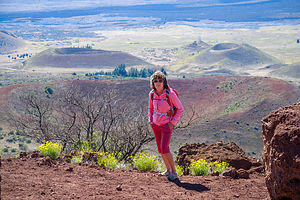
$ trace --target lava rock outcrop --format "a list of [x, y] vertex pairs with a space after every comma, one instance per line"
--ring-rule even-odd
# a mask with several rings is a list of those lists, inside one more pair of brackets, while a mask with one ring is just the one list
[[178, 164], [183, 166], [185, 173], [188, 173], [188, 165], [190, 164], [190, 160], [192, 159], [196, 160], [200, 159], [204, 159], [208, 161], [215, 162], [213, 161], [225, 162], [229, 163], [229, 165], [237, 170], [241, 169], [248, 170], [249, 173], [258, 172], [262, 172], [263, 168], [262, 163], [253, 158], [254, 157], [247, 156], [243, 150], [233, 142], [227, 142], [219, 141], [213, 144], [197, 143], [191, 144], [187, 144], [181, 147], [177, 156], [176, 161]]
[[299, 103], [273, 111], [267, 116], [262, 119], [262, 131], [264, 146], [263, 157], [263, 161], [266, 177], [266, 183], [271, 199], [294, 199], [292, 200], [300, 199], [300, 101]]

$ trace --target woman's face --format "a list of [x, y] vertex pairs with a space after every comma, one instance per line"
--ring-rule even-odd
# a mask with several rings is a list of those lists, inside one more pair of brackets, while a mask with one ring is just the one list
[[158, 90], [162, 90], [164, 88], [164, 84], [162, 79], [157, 78], [153, 80], [155, 88]]

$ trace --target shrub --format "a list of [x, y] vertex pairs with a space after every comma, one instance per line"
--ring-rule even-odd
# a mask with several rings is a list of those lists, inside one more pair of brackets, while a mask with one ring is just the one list
[[29, 139], [25, 141], [27, 142], [25, 143], [30, 144], [31, 142], [31, 140]]
[[196, 160], [192, 159], [191, 160], [191, 164], [190, 162], [189, 169], [191, 174], [197, 176], [201, 176], [208, 175], [209, 171], [211, 167], [211, 164], [207, 162], [203, 159]]
[[215, 161], [214, 163], [213, 161], [212, 171], [215, 172], [219, 172], [221, 174], [225, 169], [229, 167], [229, 164], [225, 162], [221, 162]]
[[177, 171], [178, 176], [182, 176], [184, 171], [182, 166], [178, 165], [175, 165], [176, 173]]
[[12, 153], [14, 153], [18, 151], [14, 148], [12, 149], [11, 150]]
[[59, 157], [61, 150], [62, 146], [57, 143], [53, 143], [48, 141], [43, 141], [43, 145], [42, 143], [39, 147], [39, 150], [44, 157], [47, 157], [48, 156], [53, 159], [57, 159]]
[[19, 143], [19, 149], [23, 151], [27, 151], [28, 149], [27, 145], [26, 145], [23, 143]]
[[224, 162], [217, 162], [219, 161], [211, 162], [207, 162], [206, 160], [202, 159], [197, 160], [191, 159], [191, 164], [190, 162], [189, 168], [190, 172], [192, 175], [201, 176], [209, 175], [211, 171], [212, 172], [217, 172], [222, 173], [229, 165], [228, 163]]
[[133, 163], [134, 167], [138, 169], [140, 171], [155, 171], [157, 168], [159, 164], [159, 160], [155, 157], [157, 156], [152, 156], [148, 154], [143, 153], [139, 153], [141, 154], [135, 156], [133, 159]]
[[71, 162], [74, 163], [81, 163], [83, 158], [84, 151], [80, 151], [80, 152], [73, 156]]
[[14, 131], [11, 131], [7, 134], [10, 135], [14, 135]]
[[14, 139], [12, 138], [10, 138], [6, 140], [6, 142], [13, 143], [14, 141]]
[[5, 149], [4, 147], [2, 151], [4, 152], [8, 152], [8, 147], [5, 147]]
[[97, 158], [97, 162], [98, 164], [110, 169], [115, 169], [117, 167], [118, 163], [118, 161], [114, 155], [112, 154], [101, 152], [100, 154], [99, 152], [99, 157]]

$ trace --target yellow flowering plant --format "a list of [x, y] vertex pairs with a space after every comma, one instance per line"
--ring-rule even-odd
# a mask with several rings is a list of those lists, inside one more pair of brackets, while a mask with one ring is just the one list
[[183, 167], [179, 165], [175, 165], [175, 168], [178, 176], [182, 176], [184, 172]]
[[217, 162], [219, 161], [212, 162], [208, 162], [204, 159], [201, 159], [197, 160], [191, 159], [191, 162], [188, 168], [189, 168], [191, 174], [197, 176], [202, 176], [209, 175], [211, 171], [212, 172], [217, 172], [222, 173], [229, 165], [228, 163], [224, 162]]
[[213, 165], [212, 170], [215, 172], [219, 172], [221, 174], [225, 169], [229, 167], [229, 164], [225, 162], [221, 162], [216, 161], [212, 163], [214, 164]]
[[197, 160], [191, 159], [191, 164], [190, 162], [189, 169], [191, 174], [197, 176], [203, 176], [208, 175], [209, 171], [211, 167], [211, 163], [209, 163], [203, 159], [201, 159]]
[[106, 152], [107, 153], [103, 152], [100, 152], [98, 156], [97, 161], [98, 164], [110, 169], [115, 169], [117, 167], [118, 163], [118, 161], [116, 157], [112, 154], [110, 154]]
[[159, 161], [156, 156], [152, 155], [148, 154], [150, 153], [145, 154], [144, 152], [134, 156], [133, 161], [133, 166], [140, 171], [155, 171], [157, 168], [159, 164]]
[[43, 145], [42, 143], [39, 147], [39, 150], [44, 157], [47, 157], [48, 156], [53, 159], [57, 159], [59, 156], [61, 152], [62, 147], [61, 145], [57, 143], [53, 143], [49, 141], [43, 141]]

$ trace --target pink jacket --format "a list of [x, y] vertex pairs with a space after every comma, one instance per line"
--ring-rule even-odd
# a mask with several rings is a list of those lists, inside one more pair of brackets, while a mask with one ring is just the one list
[[[155, 93], [157, 92], [152, 90], [149, 94], [149, 113], [148, 111], [149, 122], [152, 122], [157, 125], [163, 125], [169, 122], [170, 122], [174, 125], [178, 122], [181, 116], [183, 111], [183, 107], [178, 97], [175, 93], [174, 91], [170, 90], [170, 92], [169, 97], [172, 104], [173, 105], [177, 108], [176, 114], [172, 118], [166, 115], [166, 114], [171, 108], [166, 99], [168, 94], [167, 95], [166, 90], [165, 88], [163, 92], [159, 97], [157, 93]], [[153, 101], [152, 98], [152, 93], [154, 92], [153, 97]]]

